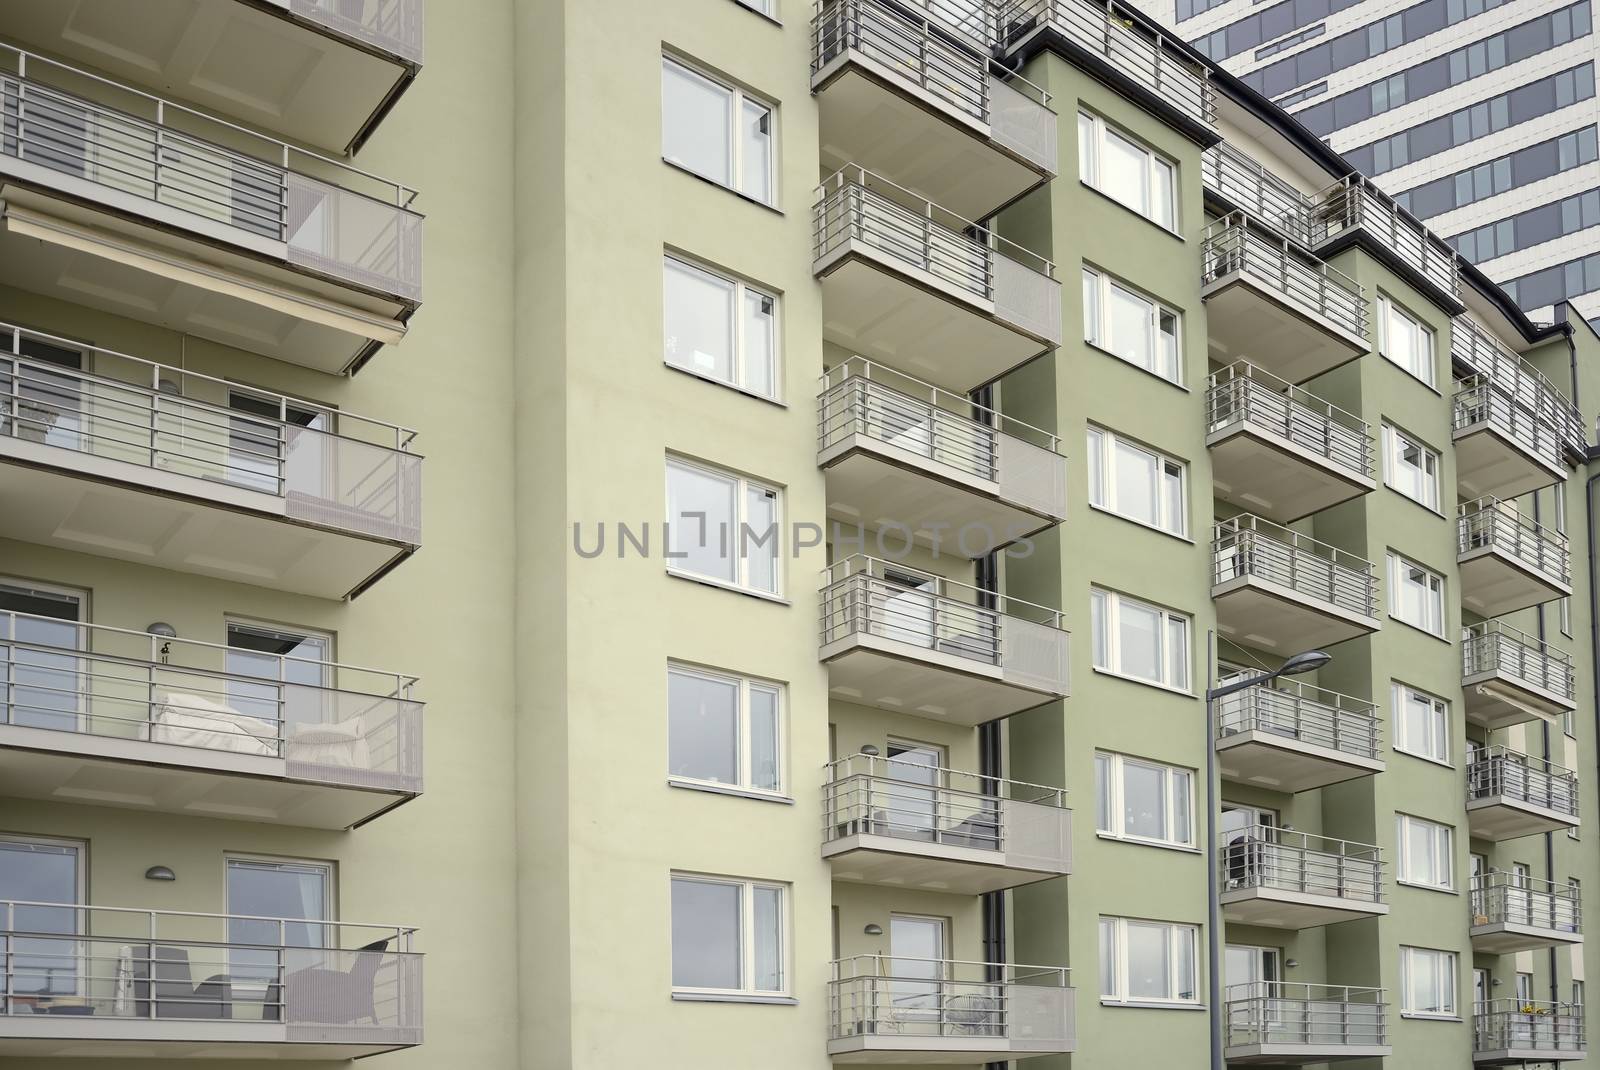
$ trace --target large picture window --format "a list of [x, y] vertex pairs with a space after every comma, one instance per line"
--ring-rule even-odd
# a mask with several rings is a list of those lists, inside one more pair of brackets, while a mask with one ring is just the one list
[[1189, 770], [1102, 751], [1095, 755], [1096, 793], [1096, 828], [1099, 833], [1115, 838], [1186, 847], [1194, 846], [1193, 809], [1193, 773]]
[[1387, 556], [1388, 569], [1389, 613], [1394, 618], [1438, 637], [1444, 637], [1444, 579], [1429, 569], [1391, 551]]
[[777, 794], [783, 791], [782, 725], [782, 686], [771, 682], [675, 664], [668, 671], [669, 777], [684, 784], [728, 786], [754, 792]]
[[1094, 666], [1100, 670], [1169, 688], [1186, 691], [1189, 687], [1189, 620], [1187, 616], [1106, 590], [1094, 589], [1091, 593], [1091, 623]]
[[1089, 480], [1089, 499], [1091, 504], [1128, 519], [1181, 537], [1187, 534], [1186, 503], [1186, 465], [1100, 428], [1090, 427], [1087, 432], [1087, 457]]
[[1094, 269], [1085, 267], [1082, 273], [1084, 340], [1170, 382], [1181, 384], [1180, 318], [1177, 312]]
[[1080, 178], [1086, 184], [1169, 230], [1176, 230], [1176, 164], [1111, 126], [1098, 116], [1081, 110], [1077, 120], [1079, 147]]
[[1400, 948], [1401, 960], [1402, 1014], [1427, 1017], [1455, 1017], [1457, 1013], [1457, 954], [1452, 952], [1404, 946]]
[[774, 488], [734, 474], [674, 458], [667, 461], [667, 534], [665, 539], [669, 571], [765, 594], [780, 593], [780, 529], [779, 492]]
[[671, 880], [672, 988], [678, 995], [740, 993], [755, 995], [778, 995], [786, 992], [787, 887], [774, 883], [674, 873]]
[[1103, 1001], [1127, 1003], [1199, 1003], [1197, 968], [1199, 931], [1197, 926], [1117, 917], [1100, 917], [1099, 922], [1100, 989]]
[[774, 202], [774, 111], [772, 106], [666, 56], [662, 61], [662, 157], [669, 162], [765, 204]]
[[777, 297], [753, 286], [669, 255], [664, 260], [664, 360], [672, 366], [764, 398], [778, 397], [778, 340]]
[[1454, 890], [1453, 827], [1398, 813], [1396, 819], [1399, 864], [1397, 878], [1401, 883], [1443, 890]]

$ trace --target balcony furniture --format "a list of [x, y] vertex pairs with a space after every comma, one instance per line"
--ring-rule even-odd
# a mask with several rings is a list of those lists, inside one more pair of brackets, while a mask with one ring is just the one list
[[156, 687], [151, 708], [149, 736], [151, 742], [198, 747], [234, 753], [277, 756], [279, 748], [279, 732], [277, 723], [243, 714], [225, 704], [198, 694], [171, 691]]
[[362, 946], [353, 954], [354, 962], [348, 970], [313, 967], [286, 974], [285, 985], [287, 990], [286, 1013], [291, 1021], [345, 1024], [364, 1022], [379, 1024], [375, 1003], [375, 979], [391, 940], [387, 938]]

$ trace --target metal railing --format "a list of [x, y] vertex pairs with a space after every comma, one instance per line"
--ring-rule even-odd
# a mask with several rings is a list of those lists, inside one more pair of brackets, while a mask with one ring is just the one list
[[1568, 453], [1579, 458], [1586, 456], [1588, 445], [1586, 428], [1582, 413], [1551, 380], [1523, 357], [1512, 351], [1468, 315], [1462, 314], [1451, 320], [1451, 354], [1453, 362], [1469, 376], [1480, 376], [1494, 382], [1522, 408], [1533, 412], [1556, 426], [1558, 436]]
[[1243, 213], [1232, 212], [1209, 224], [1204, 232], [1202, 249], [1204, 285], [1235, 272], [1308, 312], [1330, 322], [1345, 331], [1365, 339], [1367, 327], [1367, 306], [1361, 285], [1326, 263], [1294, 250], [1287, 239], [1266, 235], [1251, 227]]
[[1486, 674], [1501, 675], [1569, 700], [1575, 697], [1573, 664], [1569, 654], [1500, 620], [1486, 620], [1462, 629], [1463, 678]]
[[6, 45], [0, 45], [0, 168], [72, 192], [80, 182], [106, 196], [148, 202], [191, 218], [208, 234], [231, 232], [238, 245], [259, 251], [262, 240], [285, 244], [268, 252], [298, 266], [408, 300], [420, 300], [422, 280], [422, 216], [410, 209], [416, 191], [343, 163], [107, 79]]
[[1468, 766], [1467, 801], [1503, 798], [1555, 811], [1576, 818], [1579, 813], [1579, 787], [1576, 773], [1542, 758], [1517, 752], [1503, 746], [1477, 748]]
[[1493, 869], [1472, 878], [1468, 889], [1473, 926], [1497, 924], [1520, 925], [1577, 934], [1581, 932], [1581, 905], [1579, 892], [1569, 885], [1502, 870]]
[[[214, 486], [250, 490], [283, 499], [286, 517], [412, 545], [421, 544], [421, 456], [408, 451], [416, 432], [401, 426], [327, 408], [293, 397], [243, 388], [228, 381], [0, 322], [0, 436], [168, 474], [188, 476]], [[86, 355], [93, 374], [37, 358], [42, 345]], [[248, 411], [230, 407], [235, 396], [250, 404]], [[264, 410], [276, 410], [276, 417], [259, 415]]]
[[1522, 515], [1514, 502], [1504, 502], [1494, 496], [1486, 496], [1460, 505], [1458, 516], [1458, 552], [1462, 555], [1487, 548], [1512, 558], [1524, 566], [1564, 585], [1571, 585], [1570, 554], [1567, 537]]
[[864, 955], [833, 962], [830, 989], [830, 1039], [839, 1040], [870, 1036], [882, 1039], [958, 1038], [968, 1042], [986, 1037], [1002, 1044], [1013, 1038], [1027, 1040], [1030, 1051], [1049, 1051], [1054, 1041], [1062, 1045], [1054, 1050], [1068, 1050], [1073, 1037], [1073, 1002], [1069, 968], [950, 960]]
[[1586, 1049], [1585, 1011], [1581, 1005], [1510, 998], [1502, 998], [1476, 1003], [1474, 1009], [1474, 1051], [1494, 1052], [1503, 1051], [1527, 1051], [1531, 1053], [1560, 1052], [1583, 1053]]
[[14, 612], [0, 612], [0, 724], [121, 740], [168, 744], [189, 749], [189, 760], [202, 767], [211, 755], [284, 759], [286, 776], [335, 786], [418, 792], [422, 784], [423, 706], [412, 697], [415, 677], [354, 666]]
[[1365, 420], [1241, 359], [1209, 376], [1207, 393], [1208, 433], [1216, 433], [1235, 425], [1253, 425], [1327, 460], [1331, 464], [1359, 477], [1370, 478], [1374, 471], [1374, 451], [1371, 430]]
[[1253, 219], [1272, 227], [1287, 237], [1309, 248], [1311, 244], [1310, 199], [1297, 188], [1271, 171], [1258, 161], [1223, 141], [1204, 150], [1201, 157], [1202, 180], [1206, 188]]
[[1519, 398], [1497, 380], [1482, 374], [1457, 380], [1453, 404], [1453, 431], [1460, 432], [1479, 424], [1485, 424], [1550, 466], [1559, 469], [1563, 463], [1562, 426], [1526, 402], [1526, 396]]
[[1407, 213], [1362, 175], [1351, 175], [1322, 190], [1313, 199], [1315, 206], [1311, 219], [1313, 244], [1320, 245], [1357, 226], [1373, 235], [1382, 245], [1441, 291], [1457, 299], [1460, 295], [1458, 262], [1453, 249]]
[[1374, 759], [1379, 756], [1379, 724], [1375, 704], [1295, 680], [1279, 679], [1268, 685], [1258, 685], [1216, 700], [1217, 739], [1257, 730], [1363, 758]]
[[0, 901], [0, 1019], [37, 1015], [91, 1015], [96, 1018], [171, 1020], [248, 1020], [284, 1023], [288, 1042], [420, 1044], [422, 1028], [422, 956], [414, 950], [414, 927], [22, 901]]
[[1275, 827], [1256, 826], [1222, 834], [1218, 842], [1218, 864], [1222, 890], [1263, 889], [1332, 897], [1375, 904], [1383, 902], [1381, 849], [1376, 846]]
[[1385, 989], [1275, 981], [1262, 981], [1230, 986], [1225, 990], [1226, 1043], [1227, 1047], [1257, 1045], [1294, 1045], [1336, 1052], [1341, 1048], [1382, 1046], [1388, 1043]]
[[423, 55], [423, 18], [424, 0], [348, 0], [275, 0], [296, 15], [318, 23], [340, 33], [419, 64]]
[[1377, 581], [1373, 563], [1300, 533], [1247, 513], [1216, 523], [1214, 530], [1214, 586], [1241, 579], [1255, 579], [1283, 587], [1301, 596], [1327, 602], [1345, 611], [1375, 618], [1377, 611]]
[[999, 0], [999, 26], [1003, 45], [1009, 47], [1036, 29], [1052, 28], [1079, 47], [1092, 54], [1187, 117], [1210, 125], [1216, 121], [1216, 92], [1210, 82], [1208, 69], [1183, 55], [1178, 38], [1168, 39], [1158, 31], [1151, 37], [1140, 31], [1141, 21], [1132, 14], [1133, 9], [1110, 0]]

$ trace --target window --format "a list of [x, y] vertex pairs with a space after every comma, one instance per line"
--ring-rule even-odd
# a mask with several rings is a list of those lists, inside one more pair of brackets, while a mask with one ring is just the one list
[[1119, 839], [1137, 840], [1188, 847], [1194, 845], [1192, 810], [1193, 772], [1111, 753], [1098, 752], [1095, 756], [1096, 793], [1096, 828], [1099, 833]]
[[739, 4], [775, 20], [778, 16], [778, 0], [735, 0]]
[[766, 398], [777, 398], [777, 300], [773, 295], [668, 255], [664, 261], [664, 358], [667, 364]]
[[777, 995], [786, 992], [786, 887], [774, 883], [674, 874], [671, 880], [671, 906], [672, 986], [675, 993], [736, 993]]
[[672, 664], [668, 671], [669, 774], [675, 781], [726, 786], [773, 794], [783, 791], [781, 736], [782, 688], [779, 684]]
[[1189, 619], [1185, 616], [1108, 591], [1095, 589], [1091, 593], [1093, 664], [1097, 669], [1178, 690], [1187, 690], [1189, 686]]
[[1388, 569], [1389, 611], [1392, 617], [1441, 638], [1444, 634], [1444, 615], [1443, 578], [1427, 569], [1391, 551], [1387, 556]]
[[662, 154], [667, 161], [766, 204], [773, 202], [773, 107], [734, 88], [721, 84], [671, 58], [663, 57]]
[[1401, 430], [1386, 423], [1381, 428], [1385, 483], [1401, 494], [1435, 511], [1440, 510], [1439, 471], [1439, 454]]
[[1083, 268], [1083, 296], [1085, 341], [1171, 382], [1182, 384], [1179, 340], [1179, 317], [1177, 313], [1090, 268]]
[[[268, 980], [277, 977], [280, 939], [282, 946], [306, 948], [326, 947], [335, 942], [335, 933], [321, 922], [332, 918], [333, 868], [329, 863], [229, 857], [226, 861], [226, 913], [249, 917], [230, 917], [227, 923], [228, 942], [233, 946], [228, 949], [229, 973]], [[265, 919], [291, 919], [287, 924]]]
[[1091, 504], [1137, 522], [1180, 536], [1186, 535], [1186, 465], [1146, 449], [1099, 428], [1091, 427], [1087, 430], [1089, 494]]
[[1580, 980], [1573, 980], [1571, 986], [1571, 1002], [1574, 1008], [1580, 1011], [1585, 1006], [1584, 989], [1584, 981]]
[[260, 720], [273, 737], [259, 740], [257, 752], [280, 753], [279, 738], [287, 738], [295, 724], [321, 724], [331, 716], [325, 705], [325, 691], [333, 682], [333, 635], [231, 619], [226, 621], [225, 671], [230, 675], [225, 685], [228, 705], [246, 717]]
[[1398, 750], [1445, 764], [1450, 763], [1448, 704], [1442, 700], [1394, 681], [1391, 685], [1391, 702], [1395, 736], [1394, 746]]
[[[15, 906], [9, 919], [14, 930], [35, 935], [10, 937], [7, 970], [10, 994], [19, 997], [80, 995], [87, 977], [80, 978], [79, 969], [96, 969], [92, 963], [80, 959], [84, 946], [71, 936], [81, 931], [81, 913], [69, 907]], [[85, 844], [80, 842], [8, 835], [0, 838], [0, 902], [56, 903], [74, 905], [84, 903], [85, 879], [83, 861]]]
[[1434, 332], [1380, 293], [1378, 301], [1378, 344], [1383, 356], [1429, 387], [1435, 387]]
[[1532, 1000], [1533, 984], [1533, 974], [1524, 972], [1518, 972], [1515, 977], [1516, 997], [1519, 1003], [1526, 1004]]
[[1103, 119], [1080, 110], [1078, 120], [1080, 178], [1087, 184], [1169, 230], [1175, 230], [1176, 208], [1176, 168], [1174, 164], [1107, 125]]
[[[1566, 491], [1564, 485], [1558, 483], [1552, 490], [1551, 494], [1553, 505], [1553, 521], [1555, 530], [1564, 537], [1567, 533]], [[1558, 604], [1559, 628], [1568, 639], [1573, 638], [1571, 615], [1571, 596], [1560, 598]], [[1574, 711], [1567, 711], [1563, 716], [1563, 726], [1567, 735], [1576, 736]]]
[[1399, 864], [1397, 878], [1402, 883], [1444, 890], [1454, 890], [1453, 850], [1453, 829], [1449, 826], [1398, 813], [1396, 821]]
[[1422, 184], [1398, 195], [1395, 201], [1419, 218], [1424, 219], [1536, 182], [1594, 161], [1597, 157], [1596, 129], [1591, 125], [1518, 150], [1514, 152]]
[[1456, 1017], [1457, 954], [1451, 952], [1403, 946], [1401, 950], [1401, 1014], [1417, 1016]]
[[1130, 1003], [1198, 1003], [1197, 979], [1198, 926], [1110, 917], [1100, 917], [1099, 922], [1100, 989], [1103, 1000]]
[[667, 530], [665, 537], [668, 570], [770, 595], [779, 593], [780, 530], [778, 491], [739, 476], [670, 458], [667, 463]]

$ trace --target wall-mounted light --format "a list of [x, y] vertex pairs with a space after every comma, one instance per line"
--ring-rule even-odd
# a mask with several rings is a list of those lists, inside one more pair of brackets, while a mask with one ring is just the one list
[[155, 865], [146, 870], [144, 875], [147, 880], [172, 882], [177, 880], [176, 875], [171, 868], [161, 865]]
[[151, 635], [168, 641], [162, 643], [159, 652], [161, 664], [168, 664], [170, 656], [170, 640], [177, 637], [178, 633], [175, 627], [168, 623], [158, 620], [147, 625], [147, 633]]
[[860, 753], [870, 757], [877, 757], [881, 753], [878, 747], [868, 743], [860, 748]]
[[1286, 968], [1294, 968], [1299, 966], [1298, 960], [1290, 958], [1286, 960], [1284, 964]]
[[870, 923], [865, 926], [863, 931], [866, 935], [873, 936], [883, 936], [884, 930], [880, 924], [874, 923]]

